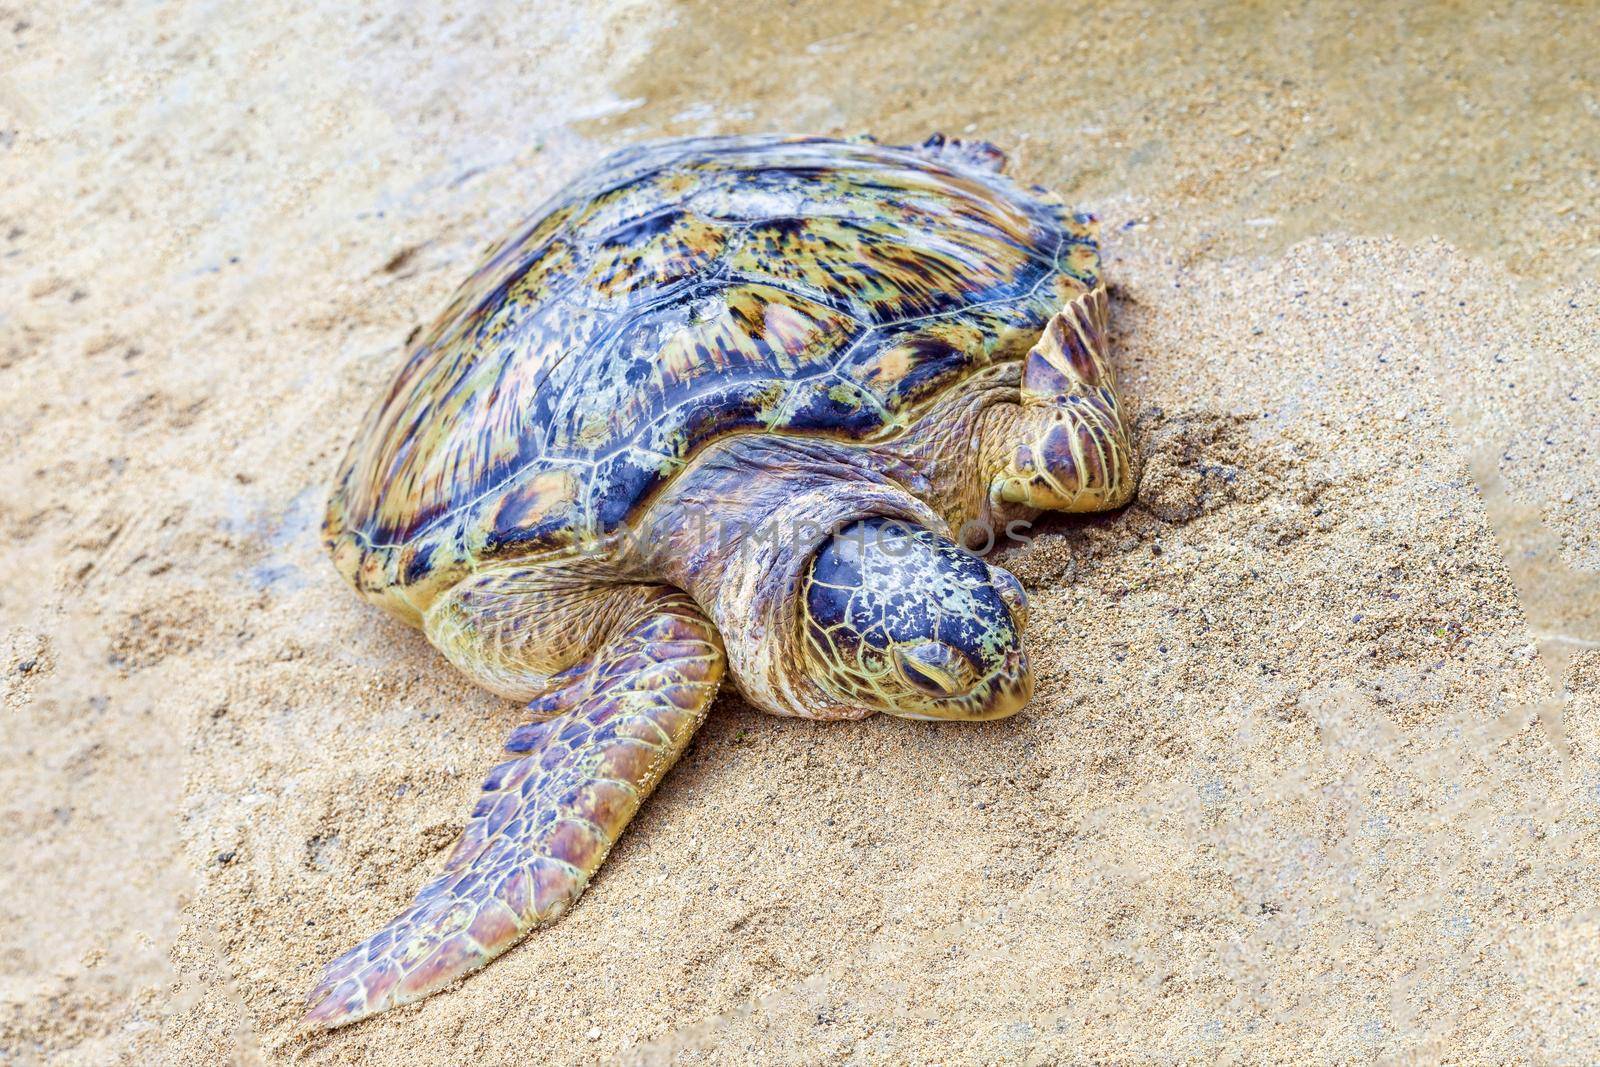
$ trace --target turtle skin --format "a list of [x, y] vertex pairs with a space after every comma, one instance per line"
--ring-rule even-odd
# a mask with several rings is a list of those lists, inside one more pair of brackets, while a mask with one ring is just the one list
[[892, 147], [868, 141], [760, 136], [680, 139], [619, 151], [561, 193], [490, 253], [419, 342], [357, 436], [336, 480], [324, 531], [339, 570], [366, 596], [412, 622], [467, 572], [490, 562], [590, 547], [638, 519], [641, 511], [709, 441], [739, 433], [810, 435], [864, 442], [893, 439], [934, 399], [996, 361], [1020, 360], [1057, 309], [1099, 283], [1095, 223], [1038, 187], [1025, 189], [998, 172], [1004, 157], [990, 145], [933, 138], [920, 147]]
[[[730, 137], [669, 141], [613, 154], [492, 251], [416, 346], [359, 431], [334, 483], [324, 530], [337, 567], [361, 594], [419, 627], [447, 659], [483, 687], [524, 702], [529, 721], [514, 730], [443, 870], [387, 925], [328, 964], [307, 1000], [309, 1024], [343, 1026], [442, 989], [572, 908], [633, 816], [687, 747], [725, 679], [764, 712], [844, 720], [877, 713], [975, 721], [1015, 714], [1034, 685], [1022, 641], [1027, 599], [1017, 579], [963, 551], [946, 534], [969, 507], [1083, 511], [1119, 506], [1137, 477], [1112, 372], [1093, 218], [1003, 177], [998, 149], [936, 137], [916, 148], [814, 138]], [[715, 537], [690, 517], [734, 519]]]

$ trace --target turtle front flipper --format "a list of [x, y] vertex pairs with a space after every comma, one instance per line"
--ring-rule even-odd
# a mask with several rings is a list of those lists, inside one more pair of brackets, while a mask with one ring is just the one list
[[1108, 299], [1103, 285], [1076, 297], [1055, 314], [1024, 360], [1020, 408], [1001, 408], [997, 419], [983, 428], [992, 501], [1062, 512], [1093, 512], [1121, 506], [1132, 497], [1137, 481], [1137, 469], [1108, 351]]
[[709, 709], [723, 673], [725, 655], [714, 627], [686, 593], [643, 587], [592, 660], [582, 681], [566, 687], [572, 698], [563, 714], [515, 730], [506, 748], [523, 754], [494, 768], [461, 838], [441, 874], [421, 890], [412, 906], [378, 933], [329, 964], [309, 998], [308, 1022], [335, 1028], [428, 995], [501, 954], [531, 929], [559, 918], [581, 894], [631, 817], [682, 753]]

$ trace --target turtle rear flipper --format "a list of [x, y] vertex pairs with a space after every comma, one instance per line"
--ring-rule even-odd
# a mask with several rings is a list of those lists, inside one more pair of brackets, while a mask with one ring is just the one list
[[1002, 173], [1007, 161], [1004, 151], [987, 141], [948, 138], [941, 133], [935, 133], [926, 139], [917, 149], [923, 156], [941, 162], [952, 162], [969, 167], [996, 173]]
[[528, 753], [495, 767], [444, 872], [422, 889], [411, 906], [383, 930], [329, 964], [308, 1000], [307, 1022], [335, 1028], [431, 994], [501, 954], [533, 928], [559, 918], [581, 894], [629, 820], [684, 749], [709, 709], [723, 672], [724, 653], [714, 628], [687, 594], [657, 588], [640, 590], [640, 600], [591, 662], [588, 680], [571, 706], [556, 718], [517, 729], [507, 749]]

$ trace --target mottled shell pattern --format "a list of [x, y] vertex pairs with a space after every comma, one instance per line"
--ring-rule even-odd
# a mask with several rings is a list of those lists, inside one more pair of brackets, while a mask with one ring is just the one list
[[533, 215], [530, 223], [492, 251], [421, 340], [355, 440], [338, 478], [325, 531], [339, 568], [366, 596], [411, 619], [473, 566], [497, 558], [592, 550], [642, 509], [707, 442], [730, 433], [762, 432], [874, 441], [892, 439], [939, 395], [993, 362], [1020, 359], [1062, 303], [1097, 284], [1098, 258], [1093, 217], [1074, 214], [1041, 188], [1025, 190], [1000, 174], [998, 149], [934, 139], [915, 149], [811, 138], [721, 137], [656, 143], [616, 153]]

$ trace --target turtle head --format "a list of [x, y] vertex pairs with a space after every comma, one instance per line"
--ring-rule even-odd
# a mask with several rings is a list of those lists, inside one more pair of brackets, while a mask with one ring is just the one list
[[870, 517], [843, 527], [822, 544], [804, 575], [799, 604], [801, 648], [807, 674], [834, 699], [863, 709], [916, 719], [984, 720], [1006, 717], [1020, 709], [1032, 694], [1032, 676], [1021, 638], [1028, 605], [1019, 581], [1005, 570], [993, 567], [933, 531], [895, 519]]

